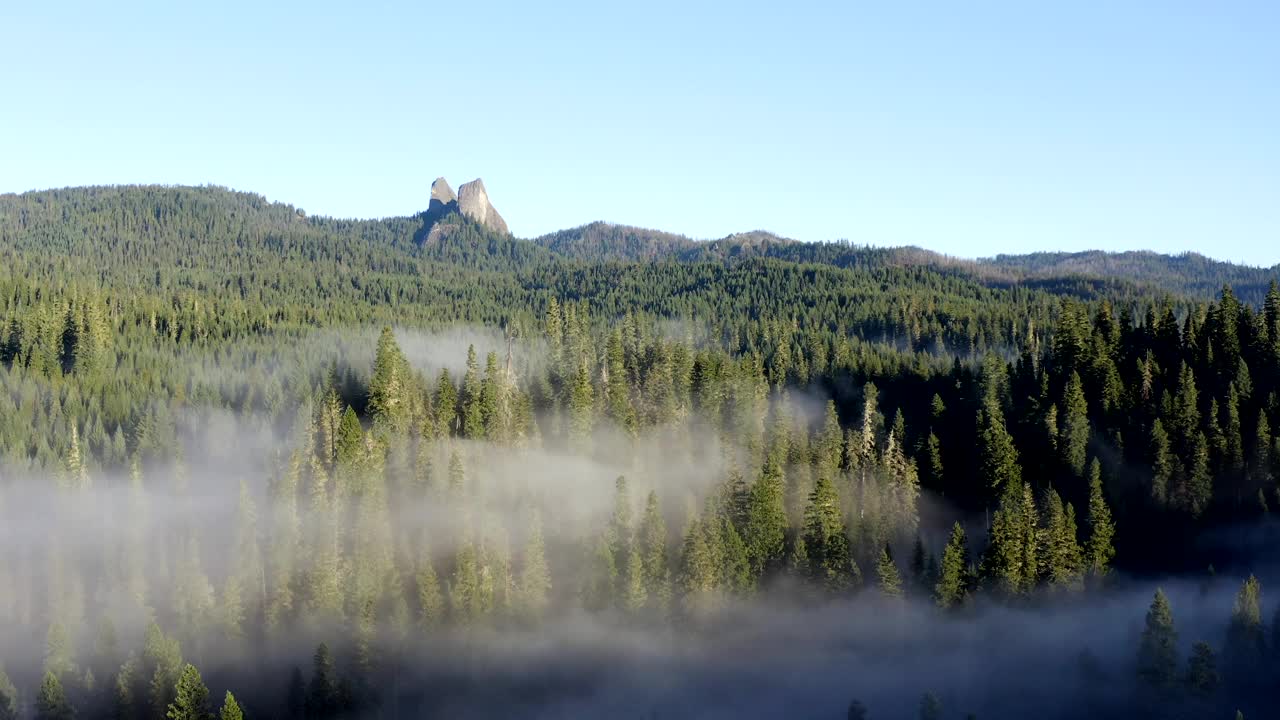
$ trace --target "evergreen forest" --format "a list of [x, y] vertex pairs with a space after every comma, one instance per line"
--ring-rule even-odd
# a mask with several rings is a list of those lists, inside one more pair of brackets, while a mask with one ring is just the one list
[[962, 261], [915, 249], [795, 242], [758, 232], [709, 241], [599, 223], [527, 240], [495, 232], [457, 212], [371, 220], [333, 219], [223, 187], [110, 186], [0, 195], [0, 720], [544, 718], [1270, 718], [1280, 702], [1280, 532], [1280, 271], [1147, 253], [1018, 256]]

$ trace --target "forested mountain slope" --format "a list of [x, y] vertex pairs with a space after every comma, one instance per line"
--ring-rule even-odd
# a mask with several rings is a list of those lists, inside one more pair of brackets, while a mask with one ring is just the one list
[[[756, 233], [705, 243], [604, 226], [532, 242], [489, 230], [456, 213], [363, 221], [331, 220], [222, 188], [105, 187], [0, 196], [0, 701], [0, 719], [34, 708], [40, 717], [208, 717], [204, 682], [233, 689], [252, 716], [297, 718], [533, 715], [537, 717], [706, 714], [840, 716], [854, 694], [874, 707], [914, 709], [947, 699], [987, 717], [1215, 716], [1242, 707], [1259, 718], [1274, 704], [1280, 640], [1256, 578], [1276, 577], [1264, 547], [1280, 493], [1280, 294], [1273, 284], [1256, 304], [1220, 287], [1210, 301], [1143, 283], [946, 260], [922, 251], [795, 243]], [[767, 691], [799, 667], [811, 678], [802, 698]], [[1050, 681], [1010, 693], [1006, 678], [1030, 666]], [[1136, 633], [1157, 577], [1165, 584]], [[1176, 642], [1175, 608], [1186, 634], [1194, 649]]]

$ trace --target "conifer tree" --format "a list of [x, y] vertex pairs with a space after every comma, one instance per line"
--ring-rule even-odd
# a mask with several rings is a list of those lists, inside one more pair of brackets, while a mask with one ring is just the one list
[[667, 534], [665, 522], [662, 516], [656, 491], [650, 491], [646, 501], [646, 506], [637, 535], [637, 542], [641, 549], [645, 578], [645, 585], [651, 604], [660, 611], [666, 610], [666, 603], [670, 596], [670, 572], [667, 556]]
[[1175, 477], [1175, 458], [1171, 455], [1169, 438], [1160, 419], [1156, 418], [1152, 426], [1151, 435], [1149, 443], [1149, 452], [1153, 474], [1151, 496], [1160, 506], [1169, 503]]
[[936, 604], [944, 609], [960, 606], [966, 602], [970, 588], [969, 567], [969, 553], [964, 529], [960, 523], [956, 522], [953, 527], [951, 535], [943, 553], [938, 580], [934, 588], [934, 596]]
[[982, 473], [992, 488], [999, 491], [1011, 486], [1015, 486], [1021, 481], [1021, 469], [1018, 463], [1018, 453], [1012, 438], [1005, 425], [1004, 416], [995, 397], [989, 397], [978, 414], [979, 441]]
[[829, 479], [820, 476], [810, 494], [808, 506], [805, 511], [803, 539], [806, 550], [809, 570], [817, 579], [831, 589], [842, 589], [850, 584], [851, 557], [848, 536], [835, 488]]
[[586, 453], [590, 448], [590, 441], [594, 420], [594, 390], [585, 363], [579, 363], [570, 385], [568, 401], [568, 435], [569, 447], [579, 453]]
[[1176, 680], [1178, 660], [1177, 653], [1177, 635], [1169, 602], [1163, 591], [1158, 589], [1146, 616], [1146, 622], [1138, 651], [1138, 676], [1152, 686], [1159, 688], [1170, 688]]
[[1215, 654], [1210, 645], [1204, 642], [1198, 642], [1193, 645], [1188, 661], [1188, 666], [1185, 682], [1187, 687], [1193, 694], [1205, 697], [1213, 695], [1217, 689], [1220, 679]]
[[1255, 576], [1251, 575], [1242, 584], [1235, 598], [1224, 651], [1230, 675], [1236, 678], [1256, 672], [1265, 655], [1265, 634], [1261, 612], [1261, 585]]
[[369, 382], [368, 401], [368, 410], [377, 424], [396, 435], [401, 435], [407, 430], [410, 412], [409, 396], [410, 374], [408, 362], [395, 339], [392, 329], [388, 326], [383, 328], [377, 342], [372, 377]]
[[436, 383], [436, 396], [434, 402], [438, 436], [445, 438], [453, 436], [458, 428], [458, 393], [450, 374], [448, 368], [442, 368]]
[[1074, 510], [1069, 503], [1065, 507], [1056, 491], [1049, 490], [1044, 507], [1044, 520], [1040, 530], [1039, 555], [1042, 576], [1052, 587], [1070, 589], [1075, 588], [1080, 580], [1082, 568], [1082, 552], [1078, 542]]
[[35, 706], [35, 720], [74, 720], [75, 712], [66, 697], [62, 684], [53, 672], [45, 672], [37, 694]]
[[788, 520], [786, 515], [784, 482], [780, 468], [771, 460], [766, 462], [763, 474], [750, 488], [747, 500], [747, 516], [743, 534], [752, 573], [758, 578], [779, 566], [783, 557]]
[[898, 569], [891, 556], [889, 546], [885, 545], [880, 551], [876, 566], [878, 586], [881, 593], [886, 597], [897, 598], [901, 597], [903, 593], [902, 582]]
[[175, 685], [173, 701], [168, 704], [166, 716], [169, 720], [212, 720], [212, 713], [209, 707], [209, 692], [196, 668], [188, 663], [183, 669]]
[[1115, 553], [1112, 543], [1115, 531], [1110, 510], [1105, 500], [1103, 491], [1100, 462], [1095, 458], [1090, 465], [1089, 478], [1090, 476], [1088, 515], [1089, 536], [1085, 552], [1085, 559], [1088, 571], [1095, 577], [1105, 576], [1109, 571], [1111, 561]]
[[1077, 373], [1072, 372], [1068, 380], [1064, 393], [1058, 447], [1066, 466], [1077, 476], [1083, 476], [1086, 467], [1089, 433], [1088, 409], [1081, 379]]
[[983, 563], [985, 575], [995, 581], [997, 587], [1007, 595], [1019, 595], [1030, 591], [1036, 582], [1039, 569], [1037, 554], [1037, 514], [1029, 485], [1023, 481], [1006, 486], [998, 510], [993, 514], [987, 550]]
[[0, 720], [17, 720], [18, 716], [18, 697], [16, 688], [1, 666], [0, 669]]
[[420, 620], [423, 628], [430, 629], [437, 627], [443, 623], [445, 610], [444, 599], [438, 577], [429, 554], [424, 554], [420, 561], [420, 568], [416, 578], [417, 592], [420, 611]]
[[339, 689], [333, 658], [326, 643], [320, 643], [313, 656], [313, 664], [311, 678], [306, 686], [303, 704], [305, 715], [309, 720], [328, 720], [337, 716], [340, 710]]
[[606, 346], [606, 357], [602, 367], [604, 372], [603, 387], [606, 398], [605, 406], [607, 415], [616, 425], [633, 436], [637, 431], [637, 419], [635, 410], [630, 397], [630, 390], [625, 362], [625, 355], [620, 327], [610, 333]]
[[474, 345], [469, 345], [460, 399], [462, 420], [462, 433], [464, 437], [471, 439], [480, 439], [484, 437], [484, 417], [482, 391], [482, 384], [476, 351]]
[[224, 696], [224, 701], [219, 713], [219, 720], [244, 720], [243, 712], [233, 694], [228, 690]]
[[552, 582], [546, 556], [541, 517], [540, 513], [533, 511], [529, 523], [528, 537], [523, 556], [523, 564], [519, 583], [522, 613], [526, 619], [535, 620], [541, 617], [546, 611], [549, 605]]

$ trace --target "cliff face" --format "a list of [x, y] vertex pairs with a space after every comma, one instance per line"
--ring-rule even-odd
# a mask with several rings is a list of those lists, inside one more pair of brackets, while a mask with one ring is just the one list
[[[503, 233], [509, 233], [509, 229], [501, 216], [491, 203], [482, 180], [478, 179], [460, 186], [457, 199], [459, 211], [490, 229]], [[433, 185], [433, 199], [434, 197], [434, 183]]]

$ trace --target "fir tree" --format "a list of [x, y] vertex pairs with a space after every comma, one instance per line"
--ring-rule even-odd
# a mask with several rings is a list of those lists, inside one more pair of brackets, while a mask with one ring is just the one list
[[803, 537], [809, 571], [828, 588], [837, 590], [848, 586], [851, 580], [850, 573], [851, 560], [848, 536], [834, 485], [826, 478], [820, 475], [810, 495], [808, 506], [805, 511]]
[[62, 684], [53, 672], [45, 672], [37, 694], [35, 706], [35, 720], [74, 720], [75, 712], [67, 700]]
[[898, 569], [891, 556], [889, 546], [885, 545], [879, 554], [876, 566], [877, 578], [879, 590], [884, 596], [892, 598], [899, 598], [903, 595], [902, 581]]
[[965, 604], [969, 591], [969, 553], [964, 529], [960, 523], [955, 522], [950, 538], [943, 552], [938, 580], [934, 588], [934, 597], [938, 607], [951, 608]]
[[1115, 530], [1110, 510], [1105, 500], [1101, 476], [1101, 465], [1095, 457], [1090, 466], [1089, 475], [1090, 479], [1089, 490], [1088, 518], [1089, 536], [1085, 550], [1085, 558], [1088, 571], [1095, 577], [1105, 576], [1110, 571], [1110, 563], [1115, 553], [1113, 545]]
[[224, 701], [219, 713], [219, 720], [244, 720], [243, 713], [237, 701], [231, 692], [227, 691], [224, 698]]
[[1073, 371], [1069, 378], [1064, 392], [1063, 407], [1058, 446], [1065, 465], [1077, 476], [1082, 476], [1086, 466], [1089, 434], [1088, 410], [1083, 387], [1080, 376]]
[[1157, 590], [1152, 603], [1146, 615], [1146, 622], [1138, 651], [1138, 673], [1140, 678], [1152, 686], [1159, 688], [1170, 688], [1176, 680], [1178, 660], [1177, 653], [1177, 637], [1170, 605], [1162, 590]]
[[535, 511], [532, 515], [529, 524], [528, 538], [523, 556], [523, 564], [519, 583], [522, 613], [526, 618], [531, 620], [539, 618], [545, 613], [548, 607], [551, 588], [551, 577], [545, 553], [541, 516]]
[[1235, 598], [1224, 651], [1231, 676], [1238, 677], [1254, 673], [1265, 656], [1265, 634], [1261, 613], [1261, 586], [1257, 578], [1251, 575], [1242, 584]]
[[0, 720], [17, 720], [18, 716], [18, 697], [16, 688], [1, 666], [0, 669]]
[[188, 663], [183, 669], [175, 686], [173, 702], [169, 702], [166, 717], [170, 720], [212, 720], [212, 713], [209, 707], [209, 692], [196, 668]]
[[369, 382], [368, 408], [375, 422], [395, 434], [402, 434], [407, 430], [410, 410], [409, 399], [409, 367], [390, 327], [384, 327], [377, 342], [372, 377]]
[[657, 493], [651, 490], [646, 501], [646, 505], [637, 536], [637, 541], [641, 548], [645, 577], [646, 590], [652, 604], [659, 610], [665, 609], [665, 602], [670, 596], [670, 573], [667, 557], [667, 535], [666, 526], [660, 510]]
[[1185, 682], [1188, 689], [1194, 694], [1204, 697], [1209, 697], [1215, 693], [1220, 681], [1215, 654], [1211, 647], [1206, 642], [1198, 642], [1193, 645], [1188, 661], [1188, 666]]

